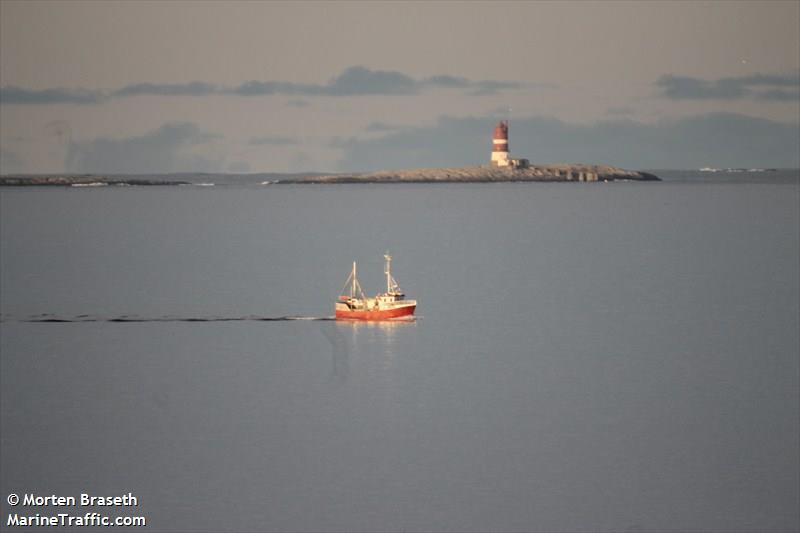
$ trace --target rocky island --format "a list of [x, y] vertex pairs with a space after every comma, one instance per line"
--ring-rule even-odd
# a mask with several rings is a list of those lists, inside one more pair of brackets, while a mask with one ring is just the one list
[[625, 180], [636, 181], [661, 181], [657, 176], [644, 172], [627, 170], [615, 167], [603, 165], [569, 164], [557, 164], [553, 165], [529, 165], [525, 167], [472, 166], [466, 167], [413, 169], [409, 170], [383, 171], [369, 173], [310, 176], [296, 179], [291, 183], [414, 183], [447, 182], [596, 182]]
[[604, 165], [571, 164], [531, 165], [528, 159], [515, 159], [510, 157], [508, 135], [508, 121], [500, 120], [494, 129], [490, 162], [489, 166], [475, 166], [448, 168], [428, 168], [408, 170], [382, 171], [369, 173], [325, 175], [305, 177], [294, 181], [296, 183], [387, 183], [472, 182], [590, 182], [624, 180], [647, 181], [660, 181], [657, 176], [644, 172], [625, 170], [620, 168]]

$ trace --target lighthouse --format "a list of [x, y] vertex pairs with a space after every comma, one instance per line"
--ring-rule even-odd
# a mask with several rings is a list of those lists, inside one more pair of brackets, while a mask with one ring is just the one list
[[508, 121], [501, 120], [497, 124], [494, 130], [491, 160], [490, 162], [492, 167], [509, 167], [512, 169], [517, 169], [528, 168], [530, 163], [528, 159], [513, 159], [509, 158], [508, 134]]
[[510, 165], [508, 141], [508, 122], [501, 120], [497, 124], [494, 130], [492, 151], [491, 158], [491, 166], [505, 167]]

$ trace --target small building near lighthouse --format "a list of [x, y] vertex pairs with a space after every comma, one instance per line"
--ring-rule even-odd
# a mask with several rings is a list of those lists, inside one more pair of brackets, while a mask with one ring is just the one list
[[508, 121], [501, 120], [497, 124], [494, 130], [492, 145], [491, 166], [498, 167], [526, 168], [530, 165], [528, 159], [513, 159], [509, 157], [508, 128]]

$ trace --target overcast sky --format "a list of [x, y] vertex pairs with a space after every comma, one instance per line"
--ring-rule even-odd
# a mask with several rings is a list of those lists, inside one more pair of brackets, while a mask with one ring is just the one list
[[407, 2], [21, 2], [0, 0], [0, 173], [74, 172], [96, 173], [340, 171], [488, 163], [494, 121], [510, 117], [511, 154], [540, 163], [571, 162], [604, 163], [632, 168], [799, 167], [800, 159], [800, 1], [777, 2]]

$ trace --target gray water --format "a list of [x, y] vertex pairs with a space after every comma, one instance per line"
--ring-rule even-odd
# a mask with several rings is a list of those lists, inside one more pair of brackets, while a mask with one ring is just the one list
[[[0, 364], [3, 525], [11, 511], [7, 494], [114, 495], [133, 492], [140, 507], [115, 513], [146, 515], [149, 530], [357, 531], [798, 531], [799, 470], [800, 187], [795, 173], [718, 180], [692, 173], [674, 173], [663, 183], [238, 186], [157, 188], [7, 189], [0, 191]], [[182, 318], [327, 317], [354, 259], [367, 292], [378, 292], [382, 282], [382, 254], [391, 250], [395, 277], [418, 305], [417, 321], [402, 323], [344, 323], [326, 320], [183, 322]], [[124, 316], [159, 322], [106, 322]], [[40, 323], [41, 317], [92, 322]]]

